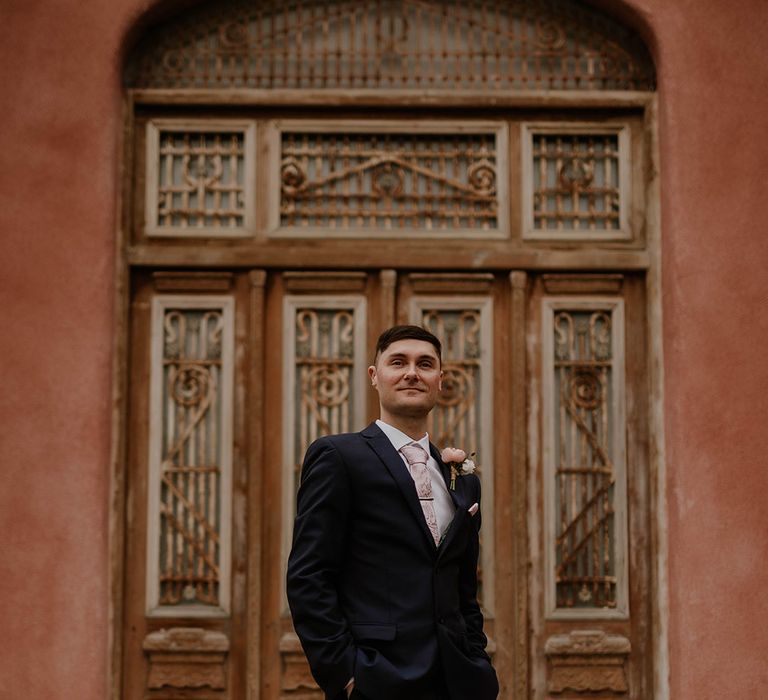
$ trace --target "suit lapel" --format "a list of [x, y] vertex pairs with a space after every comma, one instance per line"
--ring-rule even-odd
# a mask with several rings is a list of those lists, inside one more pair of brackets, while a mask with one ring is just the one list
[[467, 503], [467, 499], [464, 484], [460, 478], [456, 478], [455, 489], [451, 489], [450, 484], [451, 479], [450, 474], [450, 466], [444, 463], [441, 458], [440, 453], [434, 445], [430, 444], [431, 454], [439, 466], [447, 487], [450, 496], [455, 506], [455, 511], [454, 516], [446, 529], [438, 548], [438, 556], [440, 557], [449, 548], [452, 541], [461, 529], [464, 519], [469, 516], [467, 510], [471, 504]]
[[456, 491], [451, 489], [450, 484], [451, 479], [450, 476], [450, 468], [447, 464], [443, 462], [440, 453], [434, 444], [430, 443], [430, 449], [431, 455], [435, 460], [439, 467], [444, 479], [446, 486], [456, 508], [458, 509], [459, 505], [457, 498]]
[[361, 433], [372, 449], [388, 470], [400, 489], [417, 522], [419, 528], [429, 543], [431, 551], [435, 551], [434, 539], [427, 525], [421, 505], [418, 498], [414, 482], [404, 462], [387, 437], [376, 424], [372, 423]]

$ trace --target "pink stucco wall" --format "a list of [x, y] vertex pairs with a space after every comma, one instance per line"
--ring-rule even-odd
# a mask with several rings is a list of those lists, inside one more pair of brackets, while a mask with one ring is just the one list
[[[109, 461], [115, 199], [120, 121], [119, 61], [126, 32], [151, 3], [147, 0], [5, 0], [0, 11], [0, 84], [4, 90], [0, 134], [0, 307], [2, 315], [0, 419], [0, 607], [1, 611], [0, 698], [97, 700], [107, 694]], [[663, 300], [666, 386], [665, 423], [668, 472], [669, 604], [671, 695], [675, 700], [733, 697], [756, 698], [768, 694], [768, 602], [764, 580], [768, 550], [768, 314], [763, 310], [768, 302], [768, 138], [768, 63], [763, 45], [768, 27], [768, 4], [762, 0], [634, 0], [623, 5], [654, 46], [659, 70], [663, 245]]]
[[671, 687], [673, 698], [768, 698], [768, 603], [764, 583], [768, 545], [768, 339], [768, 238], [764, 221], [768, 220], [768, 138], [764, 129], [768, 113], [768, 67], [764, 40], [768, 32], [768, 2], [689, 1], [644, 3], [659, 14], [652, 20], [658, 34], [660, 67], [663, 235], [663, 298], [666, 388], [665, 421], [668, 472]]

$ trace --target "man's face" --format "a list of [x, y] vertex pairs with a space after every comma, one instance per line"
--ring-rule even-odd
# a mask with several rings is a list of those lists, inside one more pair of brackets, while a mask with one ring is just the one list
[[369, 376], [379, 395], [382, 418], [389, 416], [415, 417], [427, 415], [435, 405], [441, 386], [442, 373], [437, 353], [433, 345], [427, 341], [412, 339], [404, 339], [392, 343], [377, 357], [375, 365], [369, 367]]

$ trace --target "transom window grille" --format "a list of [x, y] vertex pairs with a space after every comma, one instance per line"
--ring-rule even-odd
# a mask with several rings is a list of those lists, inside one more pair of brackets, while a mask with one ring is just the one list
[[524, 159], [526, 213], [524, 234], [527, 238], [562, 239], [620, 239], [629, 237], [628, 208], [630, 170], [628, 158], [628, 134], [626, 128], [566, 127], [560, 126], [525, 126]]
[[324, 89], [437, 88], [456, 90], [565, 89], [588, 90], [653, 90], [656, 79], [648, 51], [633, 33], [598, 11], [567, 0], [479, 0], [469, 3], [451, 0], [270, 0], [255, 3], [244, 0], [209, 3], [149, 32], [130, 58], [125, 78], [130, 87], [163, 88], [216, 88], [243, 87], [267, 89], [290, 88]]
[[286, 388], [284, 403], [284, 451], [285, 459], [283, 491], [283, 563], [285, 567], [290, 546], [296, 498], [303, 458], [310, 444], [319, 437], [362, 429], [365, 418], [365, 389], [366, 369], [365, 344], [366, 312], [365, 297], [357, 295], [334, 298], [326, 296], [302, 295], [286, 297], [284, 304], [285, 343], [284, 354], [284, 384]]
[[624, 434], [623, 308], [620, 302], [545, 302], [545, 412], [546, 527], [548, 534], [548, 590], [549, 612], [555, 616], [573, 614], [626, 616], [626, 480]]
[[[470, 453], [476, 453], [477, 472], [483, 487], [483, 522], [493, 523], [493, 469], [492, 430], [493, 422], [492, 399], [493, 348], [492, 325], [492, 302], [490, 298], [454, 297], [450, 299], [418, 296], [413, 299], [411, 315], [412, 322], [427, 328], [440, 339], [442, 346], [442, 388], [436, 405], [429, 418], [428, 431], [432, 442], [439, 447], [457, 446]], [[494, 609], [493, 560], [493, 542], [483, 537], [484, 529], [481, 533], [481, 547], [479, 571], [479, 599], [487, 613], [492, 614]]]
[[225, 614], [229, 608], [233, 353], [233, 302], [231, 298], [201, 298], [158, 296], [153, 300], [150, 420], [150, 460], [147, 586], [149, 614], [205, 616]]
[[254, 161], [253, 126], [249, 124], [240, 125], [211, 122], [181, 123], [154, 121], [147, 125], [147, 233], [151, 235], [218, 236], [235, 236], [253, 233], [253, 203]]
[[450, 127], [387, 124], [383, 125], [357, 123], [323, 129], [295, 128], [284, 124], [280, 131], [280, 186], [279, 220], [273, 223], [283, 233], [305, 235], [314, 228], [326, 235], [348, 235], [356, 232], [394, 234], [401, 232], [427, 237], [431, 234], [493, 237], [504, 235], [506, 218], [498, 196], [506, 187], [506, 126], [454, 125]]

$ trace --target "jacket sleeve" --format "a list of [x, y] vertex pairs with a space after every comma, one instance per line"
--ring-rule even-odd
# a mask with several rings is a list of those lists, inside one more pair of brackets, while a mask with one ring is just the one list
[[[459, 572], [459, 597], [460, 609], [466, 625], [467, 637], [471, 655], [484, 658], [490, 661], [485, 649], [487, 642], [487, 638], [483, 631], [483, 617], [477, 598], [477, 571], [479, 552], [479, 532], [481, 525], [481, 509], [471, 518], [470, 525], [471, 530], [468, 544], [462, 557]], [[476, 475], [464, 478], [473, 480], [473, 489], [475, 496], [475, 500], [479, 505], [481, 500], [480, 481]]]
[[356, 651], [348, 624], [339, 606], [337, 581], [341, 566], [350, 504], [350, 488], [347, 471], [340, 454], [328, 438], [322, 438], [310, 446], [305, 457], [297, 500], [297, 512], [294, 527], [292, 547], [288, 561], [286, 590], [296, 632], [301, 642], [314, 677], [322, 689], [331, 696], [338, 694], [353, 675]]

